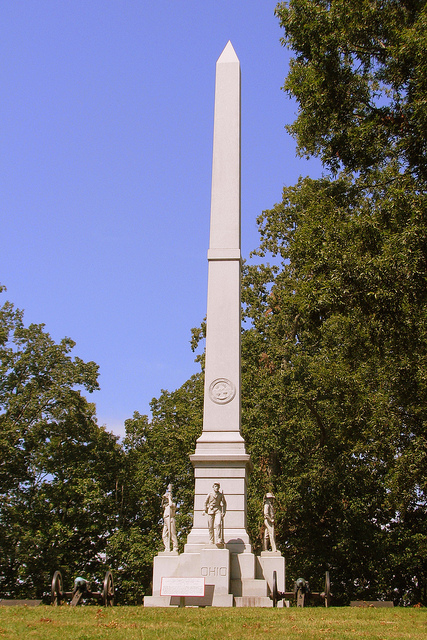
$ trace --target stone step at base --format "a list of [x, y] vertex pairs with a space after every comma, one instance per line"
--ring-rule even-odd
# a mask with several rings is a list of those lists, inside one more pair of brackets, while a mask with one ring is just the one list
[[179, 606], [179, 597], [177, 602], [173, 604], [171, 603], [172, 599], [171, 596], [144, 596], [144, 607], [160, 607]]
[[269, 597], [253, 596], [244, 596], [240, 597], [235, 597], [235, 606], [238, 607], [273, 607], [273, 602]]
[[244, 597], [246, 596], [251, 597], [253, 596], [264, 597], [268, 596], [268, 585], [266, 580], [262, 579], [245, 579], [241, 580], [231, 580], [231, 590], [234, 595], [238, 597]]
[[205, 597], [196, 597], [186, 596], [182, 597], [178, 596], [145, 596], [144, 601], [144, 607], [150, 607], [203, 607], [207, 606], [218, 607], [233, 607], [234, 599], [232, 594], [219, 594], [215, 595], [211, 590]]

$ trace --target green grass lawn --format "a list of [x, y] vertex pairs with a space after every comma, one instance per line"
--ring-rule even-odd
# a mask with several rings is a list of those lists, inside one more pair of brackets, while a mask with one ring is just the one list
[[85, 640], [100, 639], [129, 640], [176, 639], [196, 640], [232, 638], [236, 640], [244, 640], [265, 638], [276, 640], [364, 639], [369, 640], [400, 639], [427, 640], [427, 609], [411, 609], [335, 608], [273, 609], [235, 608], [231, 609], [219, 608], [191, 609], [168, 608], [118, 607], [105, 609], [93, 606], [71, 608], [67, 606], [58, 607], [40, 606], [36, 607], [0, 607], [0, 640]]

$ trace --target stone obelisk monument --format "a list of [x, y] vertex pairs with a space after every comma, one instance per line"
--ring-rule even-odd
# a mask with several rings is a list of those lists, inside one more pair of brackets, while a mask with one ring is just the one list
[[[241, 319], [241, 252], [240, 157], [241, 121], [240, 63], [229, 41], [217, 62], [216, 73], [211, 209], [210, 240], [208, 254], [208, 293], [204, 401], [203, 431], [190, 458], [194, 467], [195, 487], [193, 526], [181, 555], [161, 551], [154, 560], [153, 577], [153, 596], [144, 597], [145, 606], [176, 606], [178, 594], [186, 604], [221, 606], [272, 606], [268, 595], [271, 590], [273, 571], [277, 573], [277, 588], [284, 592], [284, 560], [279, 552], [263, 552], [260, 558], [253, 555], [246, 527], [246, 494], [250, 461], [241, 432], [240, 347]], [[219, 483], [227, 504], [222, 529], [223, 543], [211, 544], [204, 502], [214, 483]], [[177, 591], [191, 588], [190, 580], [204, 579], [205, 594], [204, 598]], [[162, 580], [170, 588], [173, 595], [163, 595]]]
[[241, 420], [240, 366], [241, 300], [241, 276], [240, 131], [241, 110], [240, 89], [240, 64], [230, 41], [217, 61], [216, 74], [213, 155], [208, 282], [203, 433], [197, 442], [195, 454], [191, 458], [195, 471], [195, 511], [193, 529], [188, 538], [188, 544], [202, 544], [208, 542], [205, 518], [203, 516], [203, 502], [214, 480], [219, 482], [227, 500], [227, 512], [224, 522], [224, 537], [227, 548], [242, 552], [249, 543], [246, 527], [246, 478], [249, 460], [240, 431]]

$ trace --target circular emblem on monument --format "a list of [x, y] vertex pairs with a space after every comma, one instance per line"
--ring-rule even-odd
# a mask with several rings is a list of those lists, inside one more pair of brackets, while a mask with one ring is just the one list
[[218, 378], [211, 383], [209, 389], [209, 394], [212, 401], [218, 404], [225, 404], [231, 401], [235, 396], [236, 390], [234, 384], [229, 380], [225, 378]]

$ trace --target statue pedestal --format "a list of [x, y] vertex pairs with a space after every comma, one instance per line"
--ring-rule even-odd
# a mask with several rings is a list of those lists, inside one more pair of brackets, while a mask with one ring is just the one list
[[[279, 552], [262, 552], [261, 556], [256, 556], [251, 552], [246, 551], [239, 553], [230, 552], [228, 548], [205, 548], [196, 552], [177, 555], [162, 553], [154, 558], [153, 575], [153, 595], [144, 597], [144, 606], [149, 607], [189, 606], [248, 607], [272, 607], [270, 596], [273, 586], [273, 570], [277, 575], [277, 587], [279, 591], [285, 591], [285, 560]], [[204, 577], [205, 582], [205, 597], [189, 596], [161, 596], [161, 588], [162, 578]], [[281, 601], [277, 606], [284, 606]]]
[[286, 591], [285, 586], [285, 561], [280, 552], [263, 551], [260, 556], [257, 557], [257, 563], [256, 572], [258, 576], [263, 576], [267, 583], [271, 593], [273, 589], [273, 572], [276, 571], [277, 579], [277, 589], [282, 592]]
[[[178, 556], [168, 558], [165, 554], [154, 557], [153, 576], [153, 595], [144, 597], [144, 606], [148, 607], [167, 606], [209, 606], [232, 607], [234, 603], [233, 596], [230, 592], [230, 553], [228, 549], [208, 548], [196, 553], [184, 553]], [[161, 596], [161, 579], [166, 577], [170, 578], [193, 577], [202, 577], [205, 581], [205, 593], [204, 597], [192, 596]]]

